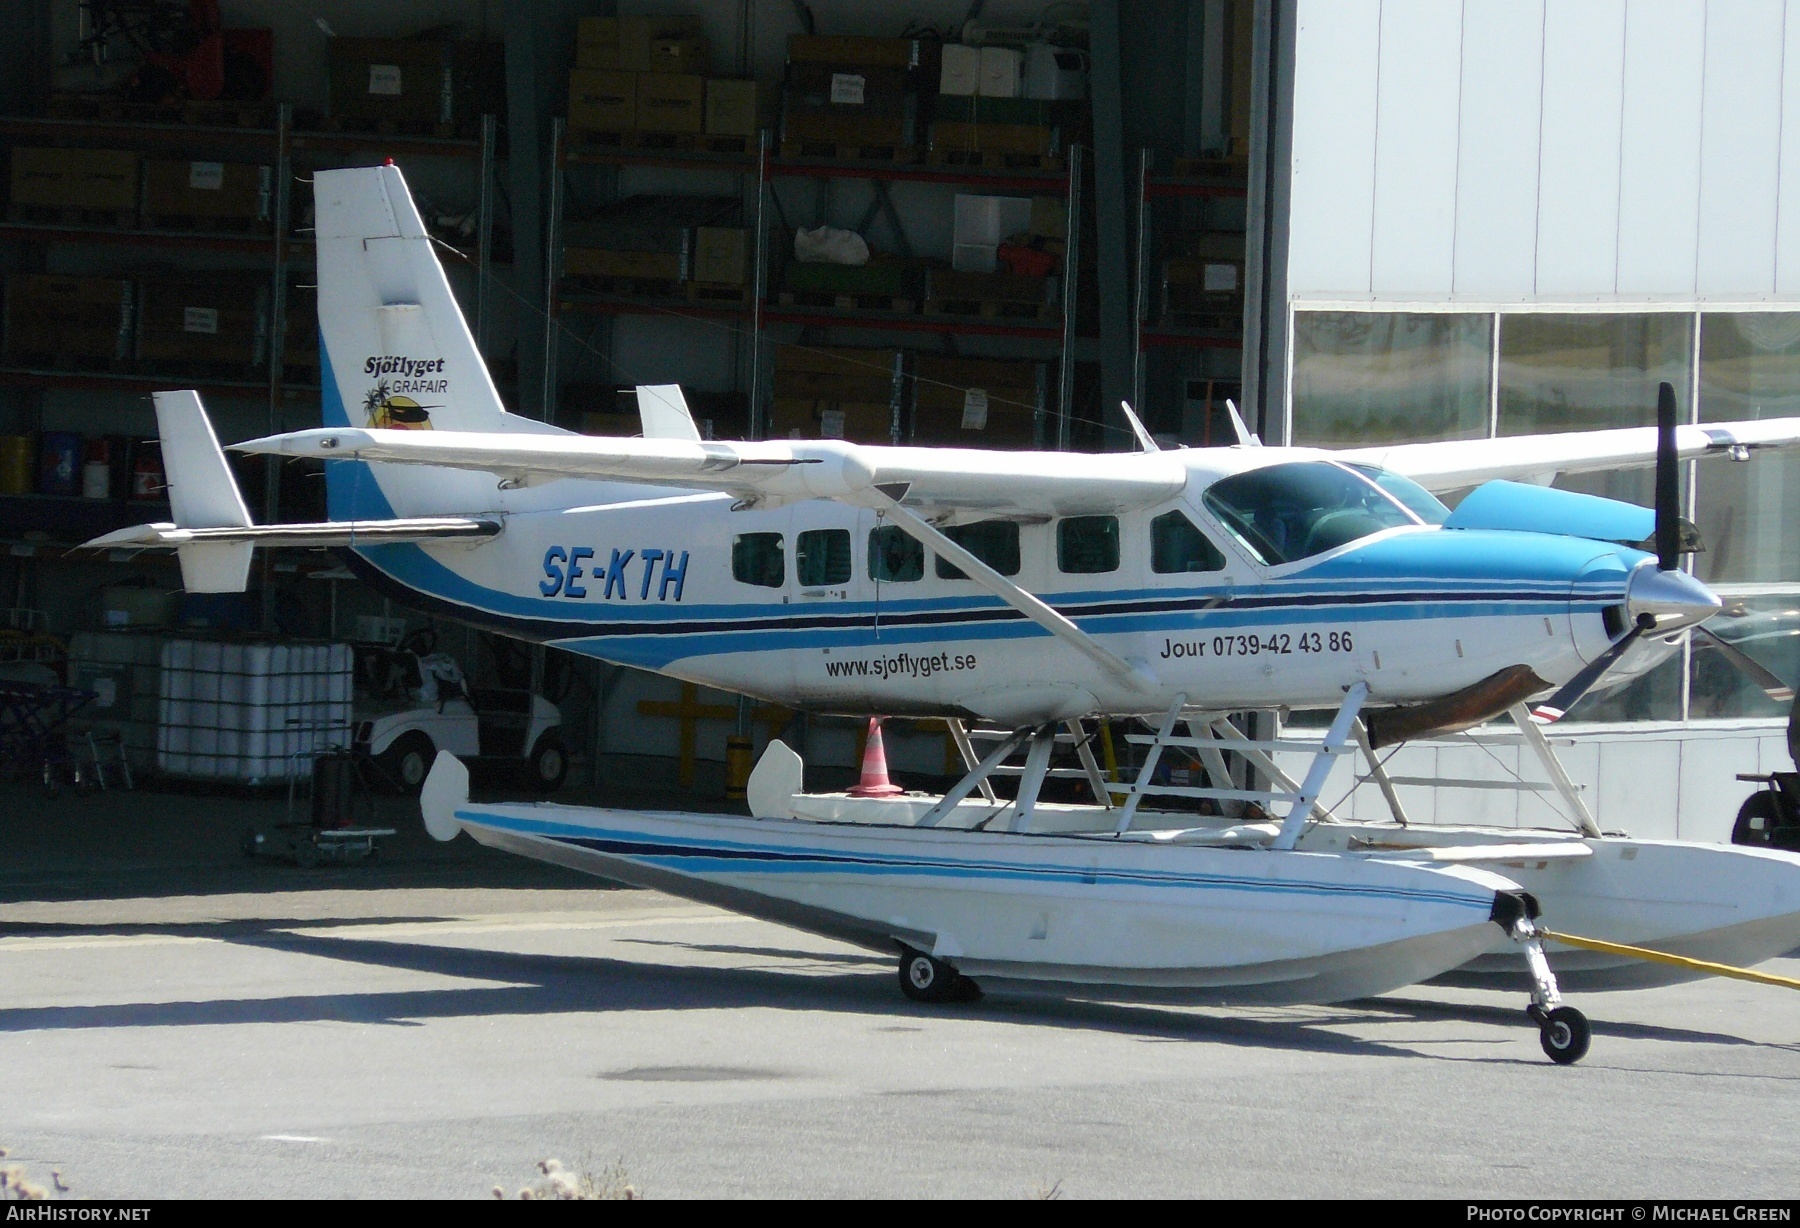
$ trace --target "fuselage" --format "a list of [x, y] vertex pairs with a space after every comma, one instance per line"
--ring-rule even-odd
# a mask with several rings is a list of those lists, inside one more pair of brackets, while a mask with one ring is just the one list
[[[1165, 709], [1178, 697], [1219, 709], [1334, 706], [1353, 682], [1366, 681], [1375, 701], [1406, 702], [1440, 697], [1521, 663], [1552, 684], [1566, 680], [1617, 638], [1628, 578], [1649, 556], [1613, 543], [1538, 533], [1446, 529], [1402, 513], [1387, 527], [1286, 562], [1257, 555], [1274, 551], [1241, 523], [1234, 530], [1206, 495], [1222, 478], [1329, 457], [1308, 449], [1183, 450], [1187, 487], [1163, 503], [1106, 517], [988, 521], [970, 515], [945, 527], [982, 546], [976, 552], [1149, 677], [1153, 687], [1134, 686], [1098, 667], [867, 510], [824, 499], [743, 508], [727, 496], [580, 481], [489, 495], [506, 530], [483, 544], [384, 545], [356, 551], [363, 571], [446, 613], [580, 653], [819, 712], [968, 715], [1010, 722]], [[1630, 678], [1672, 651], [1665, 638], [1644, 637], [1611, 676]], [[380, 472], [355, 478], [359, 490], [374, 491]], [[340, 470], [330, 480], [341, 491], [353, 478]], [[451, 474], [466, 495], [471, 474]]]

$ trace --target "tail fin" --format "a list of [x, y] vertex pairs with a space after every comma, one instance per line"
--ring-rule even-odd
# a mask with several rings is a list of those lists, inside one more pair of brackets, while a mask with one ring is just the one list
[[[323, 426], [562, 434], [557, 427], [506, 413], [399, 169], [391, 165], [316, 172], [314, 179], [321, 356]], [[346, 461], [327, 465], [328, 506], [334, 519], [393, 517], [490, 506], [494, 482], [482, 475], [394, 469]]]
[[[251, 519], [216, 436], [195, 390], [153, 393], [169, 496], [176, 524], [184, 528], [249, 528]], [[203, 593], [242, 592], [246, 587], [253, 549], [249, 542], [225, 541], [180, 545], [177, 550], [185, 590]]]

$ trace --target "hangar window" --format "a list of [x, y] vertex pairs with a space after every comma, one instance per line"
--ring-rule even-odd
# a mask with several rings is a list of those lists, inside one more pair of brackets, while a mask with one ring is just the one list
[[[1002, 575], [1016, 575], [1020, 569], [1020, 539], [1019, 524], [1007, 521], [987, 521], [944, 529], [945, 535]], [[947, 579], [967, 579], [966, 574], [940, 556], [935, 563], [937, 577]]]
[[785, 580], [783, 541], [781, 533], [748, 533], [736, 535], [732, 549], [732, 570], [734, 579], [742, 583], [764, 587], [781, 588]]
[[1067, 517], [1058, 523], [1057, 534], [1058, 568], [1061, 572], [1075, 574], [1098, 574], [1116, 571], [1120, 563], [1119, 522], [1115, 516]]
[[1415, 519], [1371, 482], [1342, 466], [1320, 461], [1281, 464], [1237, 474], [1214, 483], [1205, 493], [1204, 504], [1253, 555], [1267, 565], [1283, 564], [1316, 555], [1388, 528], [1417, 524]]
[[1221, 551], [1179, 510], [1173, 510], [1151, 520], [1151, 552], [1152, 570], [1159, 574], [1171, 574], [1221, 571], [1227, 563]]
[[924, 572], [924, 549], [921, 543], [896, 526], [884, 526], [871, 531], [869, 537], [868, 562], [870, 578], [880, 582], [910, 582], [922, 579]]
[[796, 546], [796, 580], [803, 588], [846, 584], [852, 575], [851, 540], [849, 531], [841, 529], [807, 530], [798, 534]]

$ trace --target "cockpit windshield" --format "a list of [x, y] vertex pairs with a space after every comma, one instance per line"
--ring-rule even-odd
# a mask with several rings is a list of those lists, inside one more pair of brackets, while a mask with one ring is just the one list
[[1403, 475], [1367, 464], [1353, 464], [1349, 466], [1369, 478], [1427, 524], [1442, 525], [1450, 516], [1450, 509], [1422, 485]]
[[1389, 528], [1421, 523], [1402, 505], [1357, 472], [1327, 461], [1302, 461], [1261, 468], [1222, 479], [1206, 490], [1203, 503], [1262, 563], [1273, 566], [1310, 557]]

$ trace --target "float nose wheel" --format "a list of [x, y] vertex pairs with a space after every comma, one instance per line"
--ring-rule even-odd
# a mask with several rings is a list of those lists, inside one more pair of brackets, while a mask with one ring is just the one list
[[1562, 1003], [1556, 980], [1543, 949], [1543, 932], [1537, 924], [1540, 910], [1537, 900], [1526, 892], [1502, 892], [1497, 895], [1492, 918], [1522, 950], [1533, 985], [1531, 1004], [1526, 1009], [1526, 1015], [1539, 1027], [1541, 1048], [1554, 1063], [1565, 1065], [1574, 1064], [1587, 1054], [1591, 1041], [1591, 1027], [1582, 1012]]
[[1578, 1009], [1564, 1005], [1545, 1011], [1534, 1003], [1526, 1012], [1540, 1028], [1540, 1043], [1545, 1054], [1558, 1064], [1572, 1064], [1580, 1060], [1590, 1050], [1591, 1030], [1588, 1020]]
[[934, 1004], [972, 1001], [981, 997], [981, 991], [974, 981], [964, 976], [948, 964], [916, 950], [902, 949], [899, 967], [899, 984], [905, 996], [914, 1001]]

